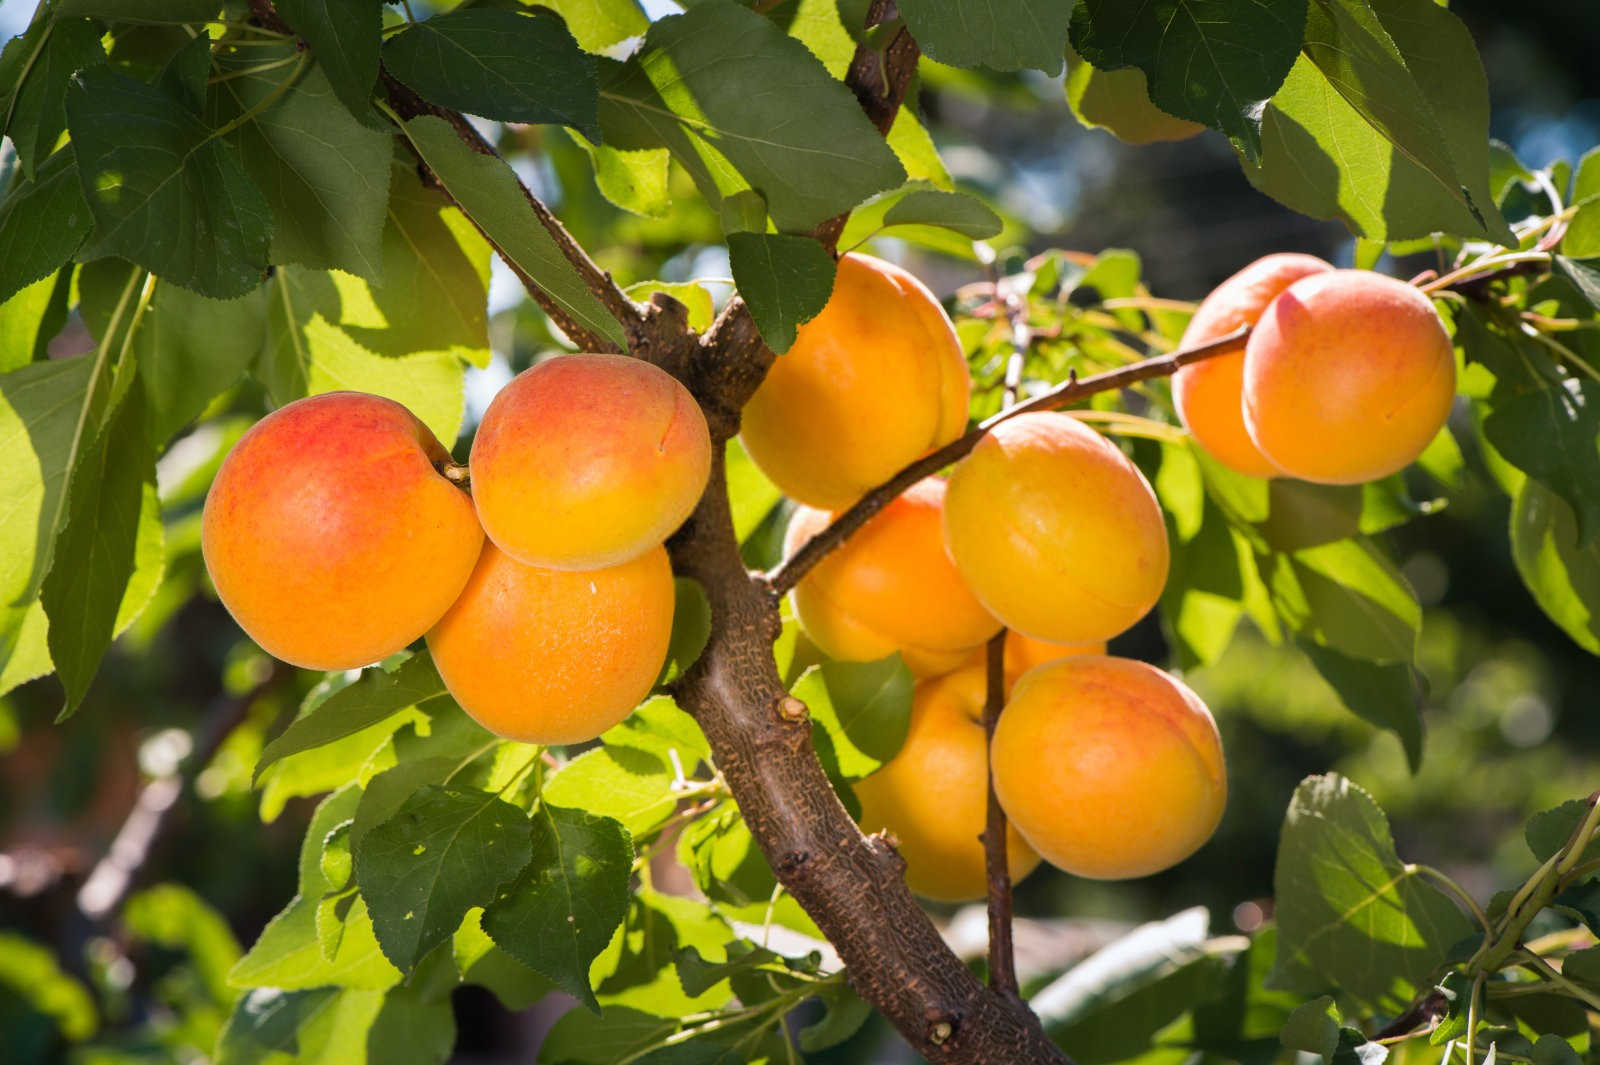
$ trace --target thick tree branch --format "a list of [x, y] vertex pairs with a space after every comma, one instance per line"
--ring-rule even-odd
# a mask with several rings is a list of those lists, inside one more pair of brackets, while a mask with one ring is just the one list
[[[643, 308], [635, 304], [589, 256], [542, 201], [518, 179], [518, 185], [537, 218], [589, 290], [595, 294], [624, 327], [631, 347], [646, 346], [653, 339], [663, 339], [681, 332], [672, 321], [663, 321], [660, 307], [653, 304]], [[433, 105], [415, 94], [386, 71], [380, 71], [380, 85], [390, 105], [403, 120], [426, 114], [444, 118], [468, 147], [480, 154], [499, 158], [498, 152], [461, 113]], [[502, 252], [500, 257], [512, 269], [532, 297], [568, 337], [584, 351], [614, 352], [617, 345], [578, 322], [531, 277]], [[270, 0], [250, 0], [251, 14], [262, 27], [285, 33], [295, 32], [278, 12]], [[499, 254], [501, 250], [491, 236], [480, 225], [479, 230]], [[433, 182], [448, 198], [448, 190]], [[419, 155], [417, 164], [427, 170]]]
[[1184, 366], [1241, 350], [1251, 329], [1243, 325], [1235, 331], [1205, 343], [1141, 361], [1081, 379], [1074, 376], [1051, 390], [997, 413], [961, 437], [907, 465], [882, 484], [866, 494], [767, 576], [773, 593], [780, 596], [791, 590], [810, 569], [910, 486], [967, 455], [992, 427], [1024, 413], [1056, 409], [1095, 394], [1125, 388], [1144, 380], [1170, 375]]

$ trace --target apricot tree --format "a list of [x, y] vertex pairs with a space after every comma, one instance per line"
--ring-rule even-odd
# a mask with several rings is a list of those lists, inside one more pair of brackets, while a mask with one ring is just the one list
[[[1527, 588], [1574, 641], [1599, 654], [1600, 154], [1533, 172], [1487, 138], [1488, 86], [1466, 27], [1434, 0], [1194, 0], [1166, 5], [705, 0], [653, 20], [630, 0], [384, 4], [374, 0], [49, 0], [0, 56], [9, 165], [0, 225], [0, 692], [53, 673], [72, 713], [116, 637], [194, 594], [214, 594], [261, 651], [320, 677], [263, 663], [226, 707], [230, 726], [292, 694], [299, 709], [256, 755], [264, 818], [315, 795], [293, 897], [242, 953], [201, 900], [171, 885], [127, 897], [137, 866], [118, 856], [77, 900], [84, 917], [195, 957], [202, 1002], [99, 1037], [80, 962], [14, 949], [0, 979], [35, 994], [91, 1061], [444, 1062], [455, 1040], [450, 991], [477, 984], [518, 1010], [559, 991], [576, 1000], [538, 1050], [548, 1063], [784, 1062], [833, 1052], [878, 1014], [929, 1062], [1110, 1062], [1172, 1051], [1251, 1063], [1299, 1052], [1372, 1065], [1390, 1054], [1577, 1063], [1600, 1000], [1600, 806], [1580, 796], [1528, 825], [1533, 874], [1487, 901], [1397, 854], [1383, 810], [1337, 773], [1307, 778], [1282, 823], [1272, 924], [1251, 939], [1199, 935], [1123, 944], [1043, 989], [1019, 985], [1012, 950], [1011, 881], [1045, 862], [1084, 878], [1142, 877], [1188, 858], [1226, 817], [1227, 765], [1213, 714], [1177, 676], [1104, 650], [1154, 608], [1179, 671], [1216, 660], [1242, 622], [1306, 657], [1350, 712], [1397, 736], [1413, 768], [1424, 758], [1416, 660], [1422, 608], [1379, 540], [1456, 491], [1468, 453], [1513, 500], [1513, 550]], [[1060, 73], [1079, 117], [1140, 142], [1220, 131], [1254, 186], [1295, 210], [1349, 226], [1355, 269], [1289, 255], [1245, 265], [1198, 307], [1150, 294], [1129, 252], [997, 256], [1022, 234], [949, 177], [911, 93], [923, 57], [946, 68]], [[727, 252], [733, 285], [719, 305], [706, 278], [621, 285], [538, 194], [528, 166], [561, 146], [611, 204], [648, 218], [691, 202]], [[461, 448], [465, 367], [487, 364], [490, 256], [525, 286], [550, 355], [501, 389]], [[888, 236], [965, 260], [972, 280], [944, 304], [907, 270], [859, 250]], [[990, 943], [981, 967], [953, 952], [919, 900], [985, 899]], [[694, 890], [660, 890], [653, 870], [675, 855]], [[1403, 279], [1374, 271], [1385, 255], [1433, 264]]]

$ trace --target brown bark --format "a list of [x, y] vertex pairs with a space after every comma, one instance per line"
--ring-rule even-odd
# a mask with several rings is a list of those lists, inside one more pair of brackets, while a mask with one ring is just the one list
[[[1008, 860], [1007, 820], [995, 790], [992, 763], [986, 772], [986, 823], [982, 838], [985, 852], [988, 928], [989, 987], [1002, 994], [1018, 996], [1019, 988], [1014, 957], [1012, 888]], [[983, 719], [986, 738], [992, 744], [994, 731], [1004, 704], [1005, 684], [1004, 651], [1007, 633], [1003, 630], [992, 638], [986, 648], [986, 696]]]

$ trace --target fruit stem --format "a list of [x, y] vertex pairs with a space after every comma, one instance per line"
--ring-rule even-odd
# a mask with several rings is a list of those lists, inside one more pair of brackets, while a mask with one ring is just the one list
[[440, 474], [449, 481], [464, 490], [468, 489], [470, 485], [470, 470], [468, 466], [447, 460], [437, 467]]

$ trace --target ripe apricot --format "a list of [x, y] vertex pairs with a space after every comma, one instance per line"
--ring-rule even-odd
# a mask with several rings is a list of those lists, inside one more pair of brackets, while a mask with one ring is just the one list
[[1456, 371], [1451, 341], [1430, 299], [1412, 285], [1371, 271], [1341, 270], [1311, 275], [1292, 284], [1269, 305], [1247, 343], [1244, 364], [1244, 416], [1251, 439], [1278, 468], [1291, 476], [1318, 483], [1355, 485], [1402, 470], [1425, 449], [1445, 423], [1454, 400]]
[[1143, 475], [1113, 443], [1068, 414], [1040, 412], [1020, 415], [995, 426], [951, 473], [945, 504], [945, 536], [953, 561], [981, 602], [1006, 625], [1036, 639], [1062, 643], [1103, 641], [1131, 626], [1156, 603], [1165, 584], [1170, 560], [1166, 531], [1156, 497]]
[[970, 381], [961, 347], [949, 318], [931, 292], [906, 270], [869, 256], [851, 253], [840, 260], [832, 294], [823, 311], [800, 327], [794, 345], [777, 359], [742, 413], [742, 440], [751, 457], [786, 495], [816, 508], [844, 508], [909, 462], [958, 436], [966, 425]]
[[[873, 774], [855, 783], [854, 791], [862, 806], [861, 828], [869, 833], [888, 828], [899, 840], [899, 851], [907, 863], [906, 881], [915, 894], [941, 901], [962, 901], [984, 896], [986, 883], [983, 845], [979, 838], [986, 824], [987, 783], [986, 740], [982, 717], [986, 689], [983, 669], [967, 668], [917, 685], [908, 732], [900, 751]], [[1008, 867], [1015, 882], [1035, 869], [1039, 857], [1012, 827], [1007, 834]]]
[[486, 411], [474, 441], [470, 459], [473, 496], [486, 533], [497, 546], [521, 562], [548, 568], [590, 570], [625, 562], [662, 543], [690, 514], [705, 488], [710, 469], [711, 447], [706, 422], [697, 402], [677, 380], [650, 363], [614, 354], [573, 354], [547, 360], [522, 373], [497, 394]]
[[[1180, 418], [1199, 443], [1220, 462], [1238, 472], [1257, 477], [1277, 477], [1281, 472], [1260, 452], [1245, 429], [1242, 401], [1244, 354], [1242, 350], [1186, 366], [1173, 376], [1173, 395]], [[1330, 264], [1313, 256], [1295, 253], [1277, 253], [1260, 258], [1220, 283], [1199, 306], [1179, 344], [1188, 348], [1222, 336], [1244, 325], [1254, 326], [1272, 300], [1300, 278], [1335, 269]]]
[[998, 720], [991, 751], [996, 793], [1011, 823], [1044, 859], [1075, 875], [1098, 879], [1122, 879], [1152, 874], [1187, 858], [1212, 835], [1221, 818], [1227, 795], [1226, 769], [1215, 723], [1202, 701], [1184, 684], [1146, 663], [1106, 656], [1080, 656], [1043, 665], [1022, 676]]
[[[837, 659], [868, 662], [898, 651], [912, 671], [925, 676], [951, 671], [1000, 629], [1000, 624], [975, 597], [946, 552], [943, 535], [944, 481], [932, 476], [912, 486], [812, 569], [795, 588], [792, 599], [800, 626], [825, 654]], [[788, 555], [830, 523], [830, 513], [803, 506], [792, 517], [784, 540]]]
[[554, 570], [522, 564], [488, 542], [460, 598], [427, 634], [427, 643], [440, 674], [452, 696], [481, 725], [500, 736], [529, 743], [562, 744], [589, 741], [627, 716], [650, 690], [664, 660], [671, 631], [674, 606], [674, 584], [665, 549], [659, 545], [626, 562], [594, 571]]
[[241, 628], [267, 652], [298, 667], [328, 670], [354, 668], [380, 660], [418, 638], [450, 607], [471, 574], [483, 537], [469, 497], [439, 472], [451, 457], [431, 432], [400, 403], [357, 392], [331, 392], [293, 402], [265, 417], [242, 436], [224, 460], [207, 497], [202, 518], [202, 553], [219, 597]]

